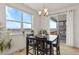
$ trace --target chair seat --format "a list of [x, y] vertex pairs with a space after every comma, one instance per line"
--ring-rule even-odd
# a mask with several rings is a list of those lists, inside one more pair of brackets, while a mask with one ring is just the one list
[[36, 46], [36, 43], [29, 43], [29, 46]]
[[57, 47], [57, 44], [53, 44], [52, 43], [53, 47]]

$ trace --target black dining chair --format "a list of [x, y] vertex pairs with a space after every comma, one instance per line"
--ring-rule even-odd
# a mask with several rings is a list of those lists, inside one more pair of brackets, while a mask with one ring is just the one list
[[36, 36], [37, 45], [36, 43], [37, 47], [37, 55], [52, 55], [53, 54], [52, 51], [53, 51], [52, 46], [52, 44], [49, 40], [48, 42], [46, 37], [43, 38], [37, 37]]
[[[29, 54], [35, 55], [36, 54], [36, 40], [35, 40], [35, 36], [33, 34], [27, 34], [27, 37], [26, 37], [26, 53], [28, 55]], [[31, 50], [32, 50], [32, 51]], [[31, 51], [31, 52], [30, 51]], [[32, 53], [33, 52], [33, 53]]]
[[45, 51], [45, 39], [44, 41], [45, 37], [44, 39], [42, 38], [36, 37], [36, 41], [37, 45], [36, 43], [37, 49], [37, 55], [44, 55]]
[[[55, 46], [56, 49], [56, 55], [60, 55], [60, 43], [59, 34], [55, 40], [54, 40], [52, 44], [54, 48]], [[54, 42], [55, 42], [55, 43], [54, 44]]]

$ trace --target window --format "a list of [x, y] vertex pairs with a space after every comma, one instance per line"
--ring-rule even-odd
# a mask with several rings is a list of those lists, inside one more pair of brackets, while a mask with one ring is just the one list
[[31, 29], [32, 21], [32, 15], [27, 13], [23, 13], [25, 12], [19, 10], [15, 8], [13, 8], [6, 6], [6, 28], [9, 29], [21, 29], [22, 28], [27, 29]]
[[50, 20], [50, 29], [56, 29], [56, 22], [52, 20]]
[[23, 22], [30, 23], [31, 23], [32, 16], [29, 14], [23, 13]]
[[29, 30], [31, 28], [31, 24], [23, 23], [23, 28], [26, 29], [28, 28]]
[[27, 29], [31, 28], [32, 20], [32, 16], [29, 14], [23, 13], [23, 28], [25, 29], [29, 28]]
[[22, 15], [21, 11], [18, 10], [14, 8], [6, 7], [6, 19], [9, 20], [17, 21], [21, 21], [21, 13]]
[[6, 24], [6, 28], [9, 29], [20, 29], [22, 27], [19, 25], [22, 25], [18, 22], [7, 21]]

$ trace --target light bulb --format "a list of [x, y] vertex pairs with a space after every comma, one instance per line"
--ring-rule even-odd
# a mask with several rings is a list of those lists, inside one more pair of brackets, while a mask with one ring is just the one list
[[42, 16], [40, 15], [47, 16], [48, 14], [48, 9], [47, 8], [43, 8], [45, 9], [40, 9], [42, 10], [38, 11], [38, 15], [39, 15]]
[[44, 12], [47, 12], [49, 10], [46, 8], [45, 7]]
[[46, 12], [46, 15], [48, 15], [48, 12]]
[[42, 12], [40, 11], [38, 11], [38, 13], [40, 16]]

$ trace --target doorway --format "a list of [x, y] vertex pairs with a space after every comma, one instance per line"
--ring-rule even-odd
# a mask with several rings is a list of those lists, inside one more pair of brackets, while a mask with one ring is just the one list
[[57, 24], [58, 28], [59, 36], [60, 40], [60, 44], [66, 44], [66, 14], [61, 14], [63, 15], [58, 15], [58, 26]]
[[49, 24], [50, 28], [50, 35], [55, 35], [59, 34], [60, 40], [60, 44], [66, 44], [66, 14], [57, 14], [59, 15], [54, 15], [50, 17], [50, 23], [49, 21], [50, 26]]

